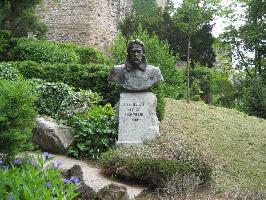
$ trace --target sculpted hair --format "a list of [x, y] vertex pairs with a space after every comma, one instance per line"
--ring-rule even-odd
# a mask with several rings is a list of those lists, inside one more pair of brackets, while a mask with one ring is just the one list
[[142, 48], [143, 54], [145, 54], [145, 46], [143, 42], [137, 39], [131, 41], [128, 43], [127, 50], [128, 55], [131, 49], [132, 49], [134, 44], [140, 45]]

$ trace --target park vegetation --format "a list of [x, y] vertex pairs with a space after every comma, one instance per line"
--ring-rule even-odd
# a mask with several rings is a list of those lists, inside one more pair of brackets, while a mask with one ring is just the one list
[[[50, 116], [58, 122], [70, 126], [74, 137], [74, 143], [67, 155], [78, 158], [91, 158], [99, 160], [107, 174], [127, 180], [133, 180], [147, 184], [151, 189], [155, 189], [169, 198], [179, 195], [186, 198], [203, 188], [214, 188], [215, 193], [225, 193], [233, 198], [246, 197], [262, 197], [265, 190], [265, 178], [266, 98], [265, 26], [265, 5], [259, 0], [240, 1], [246, 12], [242, 17], [246, 21], [238, 28], [229, 26], [223, 36], [215, 39], [211, 34], [212, 26], [211, 22], [216, 12], [234, 20], [236, 16], [232, 10], [221, 10], [217, 0], [202, 1], [186, 0], [177, 8], [168, 0], [164, 9], [158, 7], [155, 0], [133, 0], [133, 12], [119, 24], [120, 32], [109, 50], [108, 55], [90, 46], [59, 42], [49, 42], [43, 38], [46, 28], [35, 14], [35, 5], [41, 5], [42, 0], [15, 1], [5, 0], [0, 2], [0, 179], [0, 196], [11, 199], [36, 199], [36, 195], [51, 199], [74, 199], [77, 195], [78, 180], [74, 177], [70, 180], [62, 179], [58, 162], [54, 168], [43, 168], [50, 154], [45, 153], [44, 158], [17, 157], [19, 152], [36, 149], [30, 142], [37, 115]], [[115, 83], [107, 81], [112, 66], [124, 63], [126, 56], [126, 46], [129, 41], [137, 38], [142, 40], [146, 47], [146, 54], [149, 64], [159, 67], [165, 80], [152, 88], [157, 97], [157, 115], [161, 123], [161, 138], [146, 142], [143, 146], [115, 148], [118, 126], [115, 106], [119, 99], [120, 87]], [[26, 29], [36, 33], [37, 38], [27, 38]], [[235, 56], [239, 61], [235, 67], [232, 63], [231, 55]], [[9, 177], [22, 177], [17, 179]]]

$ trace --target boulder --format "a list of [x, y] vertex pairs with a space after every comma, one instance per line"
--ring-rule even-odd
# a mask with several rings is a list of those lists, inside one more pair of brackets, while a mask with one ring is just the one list
[[98, 191], [97, 196], [97, 200], [129, 200], [129, 196], [127, 192], [127, 188], [124, 186], [111, 183]]
[[64, 171], [62, 175], [64, 178], [69, 179], [72, 177], [75, 177], [79, 179], [79, 181], [80, 187], [76, 190], [79, 192], [79, 196], [77, 196], [83, 200], [91, 200], [95, 199], [96, 195], [95, 191], [89, 186], [84, 183], [84, 178], [82, 168], [78, 165], [74, 165], [73, 167], [69, 169]]
[[73, 137], [70, 133], [70, 128], [66, 126], [61, 124], [57, 124], [53, 119], [46, 119], [42, 117], [38, 117], [36, 120], [37, 122], [37, 126], [33, 131], [33, 136], [32, 140], [35, 144], [39, 145], [42, 150], [47, 151], [52, 153], [65, 154], [73, 142]]

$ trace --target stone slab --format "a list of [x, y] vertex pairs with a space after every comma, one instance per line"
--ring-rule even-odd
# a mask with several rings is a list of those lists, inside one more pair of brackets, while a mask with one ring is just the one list
[[119, 111], [119, 124], [118, 139], [117, 144], [128, 145], [142, 144], [145, 140], [152, 139], [156, 138], [160, 136], [159, 129], [159, 122], [156, 113], [157, 100], [156, 95], [151, 92], [125, 92], [120, 94]]

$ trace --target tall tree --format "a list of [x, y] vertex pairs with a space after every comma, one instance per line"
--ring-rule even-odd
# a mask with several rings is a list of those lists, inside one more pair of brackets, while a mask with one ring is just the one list
[[180, 30], [185, 34], [187, 41], [187, 88], [186, 92], [187, 102], [188, 104], [190, 101], [190, 97], [189, 90], [190, 92], [189, 80], [190, 60], [191, 38], [194, 34], [201, 30], [203, 26], [208, 24], [213, 18], [214, 11], [215, 12], [218, 8], [218, 3], [220, 2], [213, 0], [214, 1], [204, 0], [184, 0], [179, 8], [178, 7], [174, 16], [175, 21]]
[[37, 17], [35, 12], [36, 10], [36, 6], [42, 3], [44, 1], [42, 0], [1, 0], [0, 3], [0, 28], [1, 30], [5, 29], [11, 31], [15, 37], [27, 36], [28, 31], [29, 32], [33, 32], [38, 35], [41, 36], [45, 33], [47, 29], [44, 23], [42, 23], [38, 17]]
[[[136, 29], [140, 26], [144, 29], [148, 31], [149, 34], [154, 34], [158, 35], [161, 40], [166, 40], [169, 44], [174, 53], [179, 55], [180, 59], [184, 61], [187, 59], [186, 52], [186, 45], [187, 43], [186, 36], [178, 27], [173, 17], [175, 10], [174, 6], [171, 0], [167, 0], [164, 9], [158, 7], [154, 0], [141, 1], [137, 0], [133, 2], [136, 4], [134, 8], [138, 10], [131, 15], [126, 17], [119, 26], [119, 28], [124, 36], [129, 36], [133, 34]], [[191, 54], [192, 62], [192, 66], [196, 66], [197, 63], [209, 67], [213, 67], [215, 60], [215, 55], [212, 47], [213, 39], [212, 34], [211, 36], [212, 26], [209, 24], [205, 24], [201, 29], [191, 36], [191, 44], [192, 50]]]
[[[234, 51], [238, 61], [238, 66], [245, 69], [249, 77], [253, 78], [265, 72], [266, 68], [266, 61], [265, 57], [266, 53], [266, 48], [265, 44], [266, 38], [266, 2], [263, 0], [238, 0], [237, 3], [241, 4], [244, 10], [244, 14], [240, 15], [242, 21], [245, 23], [238, 28], [232, 25], [227, 27], [227, 31], [224, 35], [224, 38], [232, 44]], [[240, 20], [239, 18], [235, 18], [235, 20]]]

